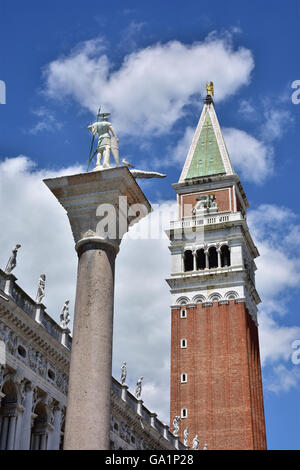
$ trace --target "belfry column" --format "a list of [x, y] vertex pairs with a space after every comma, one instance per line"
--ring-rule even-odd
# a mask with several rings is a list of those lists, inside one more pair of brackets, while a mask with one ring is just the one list
[[46, 184], [67, 211], [75, 242], [75, 246], [78, 256], [78, 270], [71, 359], [64, 448], [68, 450], [82, 449], [109, 450], [112, 353], [115, 260], [122, 237], [128, 229], [128, 211], [133, 204], [139, 204], [139, 220], [152, 210], [149, 203], [127, 167], [118, 167], [105, 170], [45, 180]]

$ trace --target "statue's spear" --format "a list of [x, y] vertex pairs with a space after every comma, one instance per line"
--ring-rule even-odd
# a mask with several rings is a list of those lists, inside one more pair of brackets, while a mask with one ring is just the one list
[[[87, 172], [88, 172], [90, 163], [92, 160], [97, 151], [97, 149], [92, 155], [94, 143], [95, 137], [95, 135], [93, 135], [91, 145], [89, 157], [88, 162], [87, 168]], [[100, 116], [101, 106], [100, 106], [98, 111], [97, 118], [96, 122], [98, 122], [99, 116]]]

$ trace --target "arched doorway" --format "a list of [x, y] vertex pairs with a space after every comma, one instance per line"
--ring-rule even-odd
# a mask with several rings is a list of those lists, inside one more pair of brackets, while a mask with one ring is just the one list
[[15, 385], [10, 379], [3, 384], [2, 390], [3, 398], [1, 399], [0, 416], [0, 450], [13, 450], [15, 446], [15, 441], [17, 418], [17, 390]]
[[30, 450], [46, 450], [48, 442], [48, 420], [46, 408], [42, 402], [38, 402], [34, 410], [34, 414], [36, 415], [32, 424], [31, 433], [31, 437]]

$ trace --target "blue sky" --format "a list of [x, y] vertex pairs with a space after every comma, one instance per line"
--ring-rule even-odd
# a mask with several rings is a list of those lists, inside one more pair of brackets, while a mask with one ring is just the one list
[[[168, 178], [144, 183], [143, 187], [152, 203], [175, 201], [175, 194], [170, 184], [178, 180], [201, 109], [205, 81], [214, 80], [216, 110], [234, 167], [240, 176], [251, 205], [249, 223], [261, 254], [258, 261], [257, 284], [263, 302], [260, 308], [262, 335], [264, 392], [268, 447], [272, 449], [300, 449], [300, 413], [299, 408], [300, 366], [291, 363], [292, 341], [300, 338], [299, 304], [300, 260], [300, 228], [298, 204], [300, 106], [292, 103], [292, 82], [300, 79], [299, 34], [300, 2], [258, 1], [171, 2], [103, 1], [24, 2], [0, 0], [0, 79], [6, 83], [6, 105], [0, 105], [0, 197], [0, 220], [6, 230], [2, 235], [2, 266], [15, 241], [21, 240], [23, 251], [20, 255], [19, 284], [28, 289], [39, 273], [32, 263], [45, 266], [49, 273], [49, 313], [58, 311], [65, 298], [55, 282], [58, 267], [55, 256], [48, 253], [47, 237], [51, 232], [52, 222], [62, 228], [55, 244], [71, 243], [64, 217], [39, 184], [44, 175], [60, 173], [63, 168], [77, 170], [86, 165], [91, 139], [87, 127], [93, 119], [99, 105], [112, 113], [111, 120], [119, 137], [121, 154], [139, 168], [166, 172]], [[139, 342], [132, 339], [131, 361], [135, 376], [146, 375], [139, 367], [149, 367], [149, 402], [154, 407], [161, 402], [158, 391], [164, 383], [168, 367], [167, 358], [158, 374], [158, 365], [136, 360]], [[157, 246], [152, 242], [156, 254], [149, 264], [165, 299], [169, 294], [163, 280], [168, 274], [167, 243]], [[121, 334], [126, 325], [126, 306], [119, 296], [115, 335], [118, 341], [114, 366], [116, 377], [123, 358]], [[120, 290], [127, 299], [121, 276], [128, 276], [125, 266], [134, 249], [143, 251], [144, 247], [131, 246], [129, 240], [118, 260]], [[64, 265], [70, 274], [68, 281], [64, 281], [64, 291], [73, 294], [75, 260], [71, 249], [66, 248]], [[150, 317], [135, 330], [138, 336], [146, 325], [156, 322]], [[142, 298], [136, 293], [136, 321]], [[158, 346], [158, 333], [155, 340], [149, 339], [148, 347]], [[166, 257], [166, 265], [159, 267], [160, 255]], [[169, 313], [167, 304], [165, 313], [167, 330]], [[19, 223], [13, 218], [13, 213], [20, 214]], [[157, 299], [156, 309], [165, 308]], [[165, 416], [165, 408], [159, 411]]]

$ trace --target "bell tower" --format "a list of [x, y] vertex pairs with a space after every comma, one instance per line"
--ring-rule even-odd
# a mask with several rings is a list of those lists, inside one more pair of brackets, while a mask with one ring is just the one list
[[266, 449], [266, 441], [257, 316], [257, 305], [260, 301], [255, 285], [255, 259], [259, 254], [249, 231], [246, 212], [249, 204], [241, 183], [232, 166], [214, 108], [212, 82], [210, 82], [201, 115], [178, 183], [172, 184], [177, 194], [178, 220], [171, 222], [166, 232], [169, 238], [172, 263], [171, 276], [167, 279], [171, 292], [171, 366], [170, 421], [171, 425], [176, 416], [180, 417], [180, 438], [184, 440], [184, 430], [188, 428], [188, 444], [191, 449], [193, 438], [197, 435], [202, 449], [205, 443], [209, 449]]

